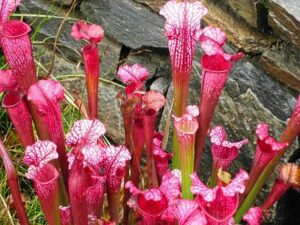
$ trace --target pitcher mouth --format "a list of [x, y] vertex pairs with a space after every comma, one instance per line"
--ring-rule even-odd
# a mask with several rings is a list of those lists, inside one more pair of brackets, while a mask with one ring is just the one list
[[7, 93], [4, 97], [2, 103], [2, 107], [7, 108], [12, 108], [18, 105], [22, 98], [18, 92], [14, 91], [11, 91]]
[[202, 64], [202, 68], [205, 72], [218, 73], [228, 73], [232, 67], [233, 62], [229, 61], [231, 60], [227, 60], [221, 55], [215, 55], [211, 56], [207, 55], [203, 55], [202, 60], [201, 58]]
[[2, 35], [7, 38], [18, 38], [28, 34], [31, 30], [30, 26], [24, 22], [17, 20], [9, 20], [2, 24], [0, 30], [1, 35]]
[[46, 178], [41, 176], [40, 178], [38, 174], [36, 178], [34, 181], [38, 183], [40, 185], [48, 185], [53, 183], [58, 179], [59, 175], [59, 174], [55, 167], [51, 164], [46, 164], [40, 171], [40, 173], [44, 173], [45, 175], [47, 172], [47, 176]]
[[229, 215], [227, 215], [222, 218], [217, 218], [210, 214], [203, 206], [199, 201], [200, 200], [198, 200], [200, 207], [206, 216], [212, 220], [218, 223], [222, 223], [223, 221], [223, 223], [229, 220], [230, 220], [235, 213], [238, 206], [239, 200], [239, 198], [237, 194], [234, 197], [234, 204], [235, 204], [231, 211], [232, 212], [227, 214]]

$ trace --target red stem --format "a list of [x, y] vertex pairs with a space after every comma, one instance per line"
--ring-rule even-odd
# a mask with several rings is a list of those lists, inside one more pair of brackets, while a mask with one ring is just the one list
[[210, 126], [211, 121], [213, 117], [216, 105], [227, 80], [228, 75], [232, 65], [231, 61], [227, 61], [221, 56], [210, 56], [204, 55], [202, 58], [202, 68], [201, 91], [198, 122], [199, 124], [199, 129], [197, 133], [196, 144], [195, 161], [194, 168], [196, 172], [200, 165], [203, 149], [205, 142], [206, 137]]
[[132, 165], [132, 177], [131, 179], [134, 184], [134, 185], [138, 186], [139, 185], [140, 171], [140, 164], [144, 148], [145, 142], [145, 138], [143, 120], [138, 116], [136, 116], [138, 117], [133, 119], [133, 125], [132, 138], [133, 144]]
[[46, 164], [39, 172], [34, 180], [34, 187], [35, 189], [43, 210], [46, 219], [48, 224], [51, 225], [60, 225], [59, 201], [58, 179], [59, 175], [59, 174], [56, 168], [51, 164]]
[[0, 155], [3, 161], [4, 166], [7, 174], [8, 183], [10, 188], [17, 214], [18, 217], [21, 225], [29, 225], [29, 223], [22, 200], [20, 192], [19, 187], [16, 170], [3, 145], [2, 141], [0, 139]]
[[97, 45], [95, 45], [89, 44], [91, 45], [87, 45], [82, 49], [82, 53], [85, 67], [86, 81], [86, 85], [88, 97], [89, 107], [89, 118], [92, 119], [97, 119], [98, 117], [98, 89], [100, 65], [99, 60], [100, 58], [98, 50]]
[[173, 80], [172, 78], [173, 84], [174, 99], [173, 108], [173, 112], [175, 116], [179, 117], [185, 112], [188, 100], [189, 88], [190, 78], [190, 74], [181, 73], [177, 72], [179, 73], [174, 72], [173, 75]]
[[[121, 111], [124, 123], [125, 137], [125, 144], [126, 148], [130, 150], [131, 155], [133, 155], [134, 150], [132, 138], [133, 138], [133, 132], [132, 125], [133, 127], [132, 118], [132, 110], [127, 110], [126, 105], [126, 103], [124, 103], [121, 107]], [[123, 206], [124, 210], [123, 217], [123, 224], [125, 225], [128, 223], [129, 211], [129, 207], [127, 204], [128, 199], [130, 198], [130, 194], [129, 190], [124, 188], [124, 195]], [[125, 173], [124, 180], [124, 185], [126, 184], [129, 179], [129, 171], [130, 167], [128, 163], [124, 169]], [[133, 164], [134, 160], [134, 158], [132, 162]]]
[[125, 136], [125, 145], [130, 151], [132, 155], [132, 153], [132, 135], [132, 111], [128, 112], [124, 111], [121, 106], [121, 110], [124, 124]]
[[272, 207], [273, 204], [277, 201], [278, 201], [281, 196], [288, 190], [289, 186], [281, 180], [276, 180], [273, 186], [271, 191], [265, 201], [262, 206], [262, 208], [266, 210]]
[[77, 159], [75, 159], [70, 172], [69, 181], [69, 195], [71, 206], [73, 218], [74, 225], [88, 225], [88, 215], [86, 197], [86, 189], [88, 188], [86, 176], [81, 162]]
[[144, 109], [143, 123], [144, 127], [144, 132], [146, 144], [146, 151], [147, 163], [148, 183], [148, 188], [157, 187], [158, 185], [158, 180], [154, 161], [153, 154], [153, 148], [152, 150], [154, 132], [156, 123], [157, 116], [157, 112], [153, 109], [148, 108], [150, 109]]
[[[63, 127], [62, 116], [59, 102], [63, 99], [57, 99], [61, 96], [54, 96], [57, 95], [63, 95], [63, 90], [60, 84], [52, 80], [41, 80], [36, 84], [32, 85], [29, 90], [27, 98], [28, 98], [30, 109], [35, 122], [37, 127], [40, 128], [43, 133], [39, 134], [39, 138], [42, 140], [50, 140], [57, 145], [57, 151], [59, 155], [58, 159], [60, 168], [66, 187], [68, 187], [68, 164], [64, 140], [64, 132]], [[49, 90], [49, 87], [57, 89], [56, 92]]]
[[[182, 73], [173, 71], [172, 77], [173, 85], [174, 98], [173, 107], [173, 114], [178, 117], [183, 116], [181, 115], [185, 112], [188, 100], [189, 89], [190, 77], [190, 73]], [[173, 149], [172, 168], [174, 169], [178, 169], [179, 167], [180, 162], [179, 153], [178, 138], [176, 132], [173, 132]]]
[[242, 203], [247, 196], [250, 191], [263, 171], [271, 160], [274, 159], [277, 154], [277, 152], [273, 152], [271, 153], [262, 151], [260, 148], [260, 147], [257, 146], [255, 156], [251, 170], [249, 175], [249, 179], [247, 182], [244, 193], [240, 196], [240, 204]]
[[288, 142], [290, 145], [294, 140], [300, 133], [300, 96], [299, 94], [298, 100], [295, 107], [290, 119], [285, 130], [284, 131], [281, 136], [280, 139], [281, 142]]
[[15, 91], [11, 91], [6, 94], [3, 99], [2, 105], [6, 108], [8, 113], [11, 120], [24, 147], [34, 144], [35, 140], [34, 139], [34, 135], [32, 125], [32, 121], [29, 110], [24, 99], [16, 92]]

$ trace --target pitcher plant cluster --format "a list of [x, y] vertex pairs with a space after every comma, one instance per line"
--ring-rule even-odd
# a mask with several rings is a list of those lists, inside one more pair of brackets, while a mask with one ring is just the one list
[[[39, 80], [36, 75], [36, 71], [29, 34], [31, 28], [22, 21], [8, 19], [22, 0], [0, 0], [0, 38], [2, 50], [10, 69], [0, 71], [0, 91], [5, 93], [1, 104], [6, 109], [24, 148], [24, 157], [23, 162], [28, 168], [26, 177], [31, 180], [48, 224], [57, 225], [141, 224], [150, 225], [158, 224], [183, 225], [219, 225], [238, 224], [243, 220], [251, 225], [258, 225], [273, 204], [290, 188], [300, 188], [300, 166], [291, 163], [279, 165], [278, 177], [265, 201], [262, 205], [254, 205], [256, 197], [269, 176], [273, 173], [281, 158], [300, 132], [300, 97], [282, 135], [276, 140], [269, 132], [268, 123], [257, 124], [256, 133], [257, 141], [254, 159], [249, 174], [241, 168], [235, 175], [228, 172], [230, 165], [238, 156], [241, 148], [249, 143], [246, 138], [235, 142], [228, 140], [225, 129], [220, 125], [212, 128], [211, 122], [218, 101], [234, 63], [244, 56], [241, 52], [234, 54], [227, 53], [223, 48], [226, 41], [226, 34], [219, 28], [209, 26], [201, 29], [201, 18], [207, 13], [207, 9], [198, 1], [194, 2], [170, 0], [161, 8], [160, 13], [165, 19], [165, 33], [170, 53], [174, 99], [172, 118], [174, 130], [172, 150], [166, 149], [167, 135], [157, 129], [158, 114], [166, 102], [164, 95], [157, 91], [147, 91], [145, 85], [149, 75], [148, 70], [140, 64], [118, 66], [117, 77], [126, 86], [124, 92], [117, 94], [124, 123], [125, 141], [123, 145], [108, 144], [103, 137], [106, 132], [105, 125], [99, 120], [98, 109], [101, 105], [98, 95], [98, 89], [100, 70], [100, 57], [98, 46], [103, 38], [104, 32], [101, 26], [80, 21], [75, 24], [70, 32], [74, 39], [86, 43], [82, 48], [88, 103], [88, 113], [83, 119], [76, 121], [68, 133], [64, 135], [60, 105], [64, 98], [64, 90], [61, 84], [51, 79]], [[17, 214], [21, 225], [30, 225], [21, 197], [16, 169], [0, 140], [0, 152], [7, 174], [8, 182]], [[200, 61], [202, 66], [200, 101], [199, 106], [188, 104], [189, 85], [195, 49], [198, 43], [203, 51]], [[207, 168], [199, 167], [206, 138], [210, 139], [213, 162], [211, 175], [208, 181], [203, 181], [199, 177]]]

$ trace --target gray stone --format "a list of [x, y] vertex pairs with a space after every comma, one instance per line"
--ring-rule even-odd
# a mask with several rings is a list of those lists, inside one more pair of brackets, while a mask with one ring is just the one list
[[299, 49], [300, 47], [300, 1], [288, 0], [271, 0], [270, 2], [269, 19], [269, 23], [273, 30], [275, 34], [281, 38], [289, 41], [296, 45]]
[[[120, 110], [120, 106], [116, 98], [115, 98], [118, 93], [124, 89], [116, 84], [100, 81], [99, 86], [99, 110], [100, 120], [104, 123], [107, 130], [106, 135], [115, 143], [120, 144], [124, 143], [124, 138], [123, 121], [122, 116]], [[84, 102], [87, 102], [87, 96], [86, 98], [84, 79], [80, 78], [76, 78], [68, 81], [63, 81], [61, 82], [68, 92], [69, 91], [76, 99], [76, 96], [84, 99]]]
[[70, 6], [72, 4], [72, 0], [54, 0], [55, 2], [61, 5], [66, 6]]
[[[54, 68], [53, 66], [52, 75], [55, 76], [64, 77], [64, 76], [69, 79], [72, 75], [77, 76], [75, 75], [84, 76], [84, 71], [82, 67], [78, 67], [74, 61], [70, 60], [62, 55], [58, 53], [57, 52], [55, 59]], [[47, 70], [48, 71], [49, 71], [51, 63], [52, 57], [52, 51], [43, 45], [33, 44], [34, 50], [34, 56], [36, 60], [38, 69], [38, 75], [39, 77], [43, 77]]]
[[117, 99], [116, 100], [116, 95], [121, 91], [123, 91], [123, 88], [115, 84], [111, 83], [100, 82], [99, 105], [100, 120], [104, 123], [107, 130], [108, 137], [112, 139], [115, 143], [120, 144], [124, 144], [124, 128], [122, 116], [120, 110], [120, 105]]
[[[252, 51], [257, 52], [261, 51], [272, 44], [274, 41], [273, 37], [258, 32], [267, 30], [268, 17], [267, 19], [268, 12], [266, 7], [261, 1], [253, 0], [225, 0], [221, 1], [217, 0], [202, 0], [203, 4], [209, 9], [208, 14], [203, 19], [207, 24], [222, 27], [226, 32], [230, 41], [240, 48], [243, 48], [247, 51]], [[166, 0], [133, 0], [148, 6], [148, 7], [157, 12], [158, 12], [163, 5], [168, 1]]]
[[[273, 115], [279, 119], [285, 121], [289, 118], [294, 106], [296, 101], [293, 96], [294, 92], [291, 91], [283, 85], [277, 81], [267, 76], [259, 69], [249, 62], [245, 60], [236, 64], [230, 76], [229, 83], [225, 88], [232, 96], [237, 96], [240, 94], [246, 93], [249, 89], [254, 93], [262, 106]], [[239, 92], [234, 92], [231, 87], [234, 84], [230, 81], [232, 80], [238, 84]]]
[[151, 90], [159, 91], [164, 94], [165, 94], [170, 86], [170, 79], [164, 77], [160, 77], [158, 78], [151, 84], [150, 89]]
[[242, 1], [234, 0], [228, 0], [223, 2], [227, 2], [232, 9], [233, 9], [236, 14], [240, 16], [248, 22], [251, 26], [256, 27], [257, 27], [257, 14], [255, 0], [240, 0]]
[[[19, 8], [22, 13], [38, 14], [45, 15], [49, 15], [49, 19], [42, 18], [26, 17], [29, 22], [33, 22], [32, 25], [33, 29], [38, 29], [38, 40], [43, 41], [47, 40], [46, 43], [53, 43], [54, 39], [56, 35], [62, 19], [52, 18], [50, 16], [64, 16], [66, 12], [62, 9], [52, 4], [49, 4], [48, 1], [42, 0], [36, 0], [32, 1], [28, 0], [24, 0]], [[121, 45], [114, 41], [107, 38], [104, 38], [99, 47], [101, 56], [101, 77], [111, 80], [115, 78], [116, 69], [118, 64], [121, 49]], [[70, 34], [72, 25], [76, 22], [77, 19], [72, 20], [68, 19], [70, 20], [65, 21], [60, 33], [59, 38], [59, 42], [57, 47], [57, 51], [66, 57], [77, 61], [81, 61], [81, 57], [80, 50], [83, 45], [83, 42], [77, 42], [72, 38]], [[69, 17], [74, 18], [74, 14]]]
[[127, 0], [114, 0], [110, 1], [104, 0], [95, 0], [91, 1], [84, 1], [81, 5], [81, 13], [92, 21], [103, 25], [106, 35], [131, 48], [135, 49], [144, 46], [162, 48], [167, 48], [166, 39], [164, 35], [164, 19], [156, 13], [152, 11], [147, 7], [141, 4]]
[[153, 10], [158, 12], [160, 9], [168, 0], [136, 0], [134, 1], [139, 2], [148, 6]]
[[213, 26], [220, 27], [225, 31], [228, 38], [236, 47], [243, 49], [247, 52], [261, 52], [272, 45], [276, 40], [274, 36], [261, 33], [256, 29], [250, 26], [244, 21], [236, 18], [233, 14], [235, 12], [230, 12], [222, 7], [223, 1], [202, 0], [203, 4], [208, 8], [208, 14], [203, 17], [203, 21], [208, 24]]
[[223, 2], [229, 5], [232, 10], [232, 13], [243, 19], [250, 25], [255, 28], [262, 29], [264, 29], [267, 24], [267, 15], [268, 13], [266, 8], [263, 4], [256, 0], [227, 0]]
[[289, 45], [284, 45], [276, 46], [269, 50], [264, 52], [261, 58], [261, 62], [264, 69], [266, 73], [274, 77], [282, 82], [286, 85], [300, 92], [300, 64], [299, 66], [300, 58], [300, 50], [299, 50], [293, 46]]
[[158, 77], [165, 76], [169, 76], [170, 74], [170, 64], [169, 55], [167, 50], [165, 51], [161, 50], [161, 51], [150, 49], [144, 49], [140, 50], [132, 50], [126, 60], [125, 59], [123, 63], [131, 65], [137, 63], [147, 68], [149, 72], [149, 78], [147, 79], [151, 79], [155, 76]]

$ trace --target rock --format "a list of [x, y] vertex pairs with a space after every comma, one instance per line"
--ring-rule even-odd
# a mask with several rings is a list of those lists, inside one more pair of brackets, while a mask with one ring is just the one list
[[72, 4], [72, 0], [54, 0], [55, 2], [61, 5], [66, 6], [70, 6]]
[[[120, 107], [119, 103], [115, 97], [119, 92], [124, 89], [116, 84], [100, 81], [99, 86], [99, 110], [100, 120], [104, 123], [107, 130], [106, 136], [114, 142], [112, 143], [123, 144], [125, 139], [124, 138], [123, 121], [122, 116], [120, 111]], [[69, 80], [61, 82], [66, 89], [71, 92], [73, 96], [77, 96], [82, 98], [82, 94], [83, 96], [84, 102], [87, 102], [87, 97], [85, 91], [84, 93], [85, 87], [84, 80], [81, 78], [77, 78], [75, 79]]]
[[[38, 40], [43, 41], [48, 40], [52, 43], [62, 20], [55, 18], [51, 18], [51, 15], [60, 16], [64, 16], [66, 12], [60, 8], [53, 5], [49, 5], [47, 1], [43, 0], [36, 0], [32, 1], [28, 0], [23, 0], [21, 5], [19, 8], [22, 13], [37, 14], [49, 15], [49, 19], [42, 18], [26, 17], [29, 22], [33, 22], [32, 25], [33, 29], [39, 29], [38, 34], [39, 35]], [[111, 80], [115, 78], [116, 69], [118, 64], [121, 49], [121, 45], [114, 41], [107, 38], [104, 38], [99, 47], [101, 56], [101, 77], [107, 79]], [[60, 33], [59, 38], [59, 42], [57, 48], [57, 52], [59, 52], [65, 56], [73, 60], [81, 61], [81, 55], [80, 50], [83, 45], [83, 42], [77, 42], [70, 36], [71, 28], [75, 21], [70, 19], [65, 21]], [[74, 17], [72, 14], [71, 16], [73, 19]]]
[[[209, 10], [208, 15], [203, 20], [210, 25], [219, 26], [231, 34], [228, 36], [229, 40], [236, 44], [239, 48], [243, 48], [247, 51], [261, 51], [265, 48], [271, 45], [274, 40], [273, 38], [267, 35], [262, 34], [257, 30], [267, 30], [267, 19], [268, 11], [264, 4], [258, 1], [254, 0], [226, 0], [222, 1], [214, 0], [204, 0], [203, 3]], [[154, 11], [159, 12], [160, 8], [168, 1], [166, 0], [134, 0], [146, 5]], [[224, 21], [224, 15], [226, 19]], [[252, 28], [249, 28], [249, 24]]]
[[164, 77], [160, 77], [158, 78], [151, 84], [150, 89], [151, 90], [159, 91], [164, 94], [165, 94], [170, 86], [170, 79]]
[[227, 2], [232, 9], [233, 9], [236, 14], [240, 16], [248, 22], [251, 26], [256, 27], [257, 25], [257, 13], [255, 4], [255, 0], [243, 0], [239, 1], [233, 0], [228, 0], [223, 2]]
[[[74, 78], [77, 79], [80, 77], [84, 78], [84, 71], [83, 67], [79, 67], [72, 61], [60, 54], [56, 54], [54, 66], [51, 74], [59, 80], [63, 80], [72, 81]], [[38, 76], [40, 77], [44, 77], [49, 70], [51, 65], [52, 55], [52, 51], [45, 47], [40, 45], [34, 45], [34, 55], [38, 63], [37, 65], [39, 69], [37, 70], [38, 72]]]
[[137, 2], [144, 4], [148, 6], [153, 10], [158, 12], [160, 9], [168, 0], [134, 0]]
[[263, 53], [261, 60], [262, 65], [266, 73], [274, 77], [282, 82], [286, 85], [300, 92], [300, 64], [299, 66], [300, 58], [300, 50], [299, 50], [292, 46], [289, 45], [285, 47], [276, 47]]
[[300, 1], [288, 0], [270, 0], [269, 19], [269, 23], [273, 30], [275, 34], [281, 38], [289, 41], [296, 45], [300, 49], [300, 35], [299, 37], [300, 29]]
[[109, 1], [105, 0], [94, 0], [92, 1], [84, 1], [81, 5], [81, 11], [83, 15], [89, 19], [89, 20], [103, 25], [106, 35], [131, 48], [136, 49], [144, 46], [148, 47], [165, 48], [168, 46], [164, 34], [164, 19], [156, 13], [152, 11], [147, 7], [132, 1], [128, 0]]
[[[228, 81], [219, 100], [212, 123], [212, 127], [219, 125], [223, 125], [228, 133], [229, 140], [236, 141], [247, 137], [250, 141], [249, 144], [242, 149], [239, 158], [233, 164], [230, 170], [236, 172], [238, 168], [244, 167], [249, 171], [254, 153], [255, 147], [255, 131], [257, 124], [265, 122], [269, 124], [272, 131], [275, 137], [279, 137], [285, 126], [286, 121], [290, 115], [296, 102], [292, 92], [288, 89], [259, 70], [246, 60], [242, 60], [235, 65], [231, 73]], [[191, 78], [189, 104], [199, 104], [200, 83], [199, 74], [201, 74], [201, 69], [198, 61], [194, 61], [195, 69]], [[210, 173], [211, 163], [212, 163], [209, 142], [207, 142], [202, 161], [201, 168], [206, 168], [202, 174], [204, 178], [208, 178]], [[163, 130], [168, 116], [172, 98], [173, 100], [172, 88], [170, 88], [167, 95], [168, 103], [164, 110], [161, 121], [160, 129]], [[173, 138], [171, 134], [169, 141]]]
[[152, 49], [148, 49], [144, 48], [141, 50], [131, 50], [130, 53], [125, 61], [125, 64], [127, 64], [131, 65], [137, 63], [147, 68], [149, 72], [149, 78], [147, 79], [151, 79], [155, 76], [158, 77], [165, 76], [169, 76], [170, 74], [170, 66], [171, 68], [168, 50], [164, 49], [162, 50]]
[[243, 19], [250, 25], [255, 28], [261, 29], [265, 28], [265, 27], [267, 23], [267, 15], [268, 13], [266, 7], [261, 3], [256, 0], [239, 0], [241, 1], [235, 0], [227, 0], [223, 2], [229, 5], [232, 10], [232, 13]]
[[260, 33], [259, 31], [251, 27], [246, 23], [240, 20], [235, 18], [232, 14], [225, 10], [220, 6], [221, 2], [213, 4], [211, 0], [202, 0], [203, 4], [208, 8], [208, 14], [202, 18], [207, 24], [222, 28], [225, 31], [228, 38], [233, 44], [239, 48], [243, 49], [247, 52], [262, 52], [267, 48], [271, 46], [271, 44], [275, 42], [275, 37], [265, 34]]
[[116, 95], [124, 89], [115, 84], [110, 83], [100, 82], [99, 105], [100, 120], [104, 123], [107, 130], [108, 137], [112, 139], [113, 141], [119, 145], [124, 143], [125, 140], [124, 135], [124, 130], [123, 119], [120, 110], [120, 105], [116, 98]]
[[[203, 18], [207, 24], [220, 27], [226, 31], [229, 40], [234, 43], [237, 47], [245, 49], [248, 52], [260, 52], [271, 45], [275, 41], [274, 37], [260, 33], [259, 30], [265, 30], [267, 26], [267, 10], [263, 3], [253, 0], [226, 0], [222, 1], [214, 0], [203, 0], [202, 2], [208, 9], [208, 15]], [[156, 12], [158, 12], [163, 5], [168, 1], [166, 0], [134, 0], [146, 5]]]

